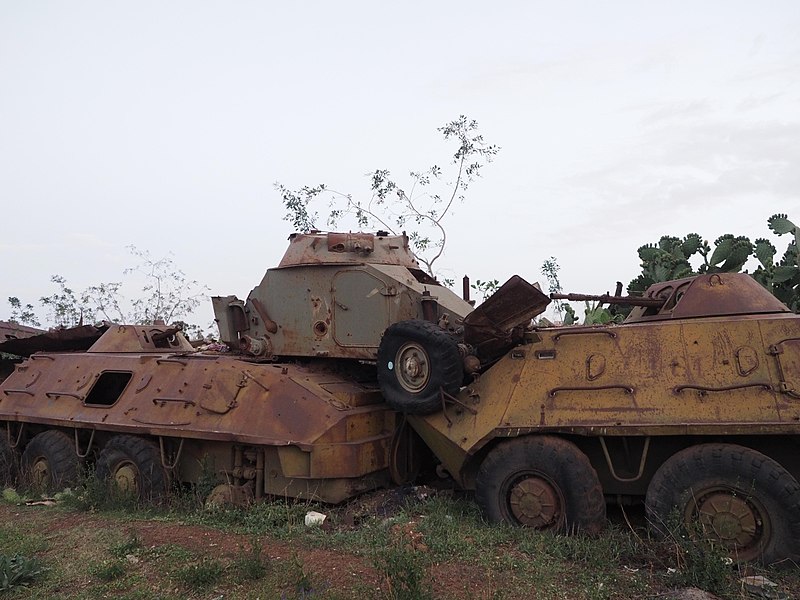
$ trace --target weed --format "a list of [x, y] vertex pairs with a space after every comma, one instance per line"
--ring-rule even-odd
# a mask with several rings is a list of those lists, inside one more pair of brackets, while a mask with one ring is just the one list
[[305, 593], [312, 591], [312, 583], [310, 575], [307, 572], [301, 559], [295, 554], [293, 557], [293, 568], [295, 583], [295, 589], [299, 592]]
[[429, 563], [423, 553], [414, 549], [402, 540], [398, 540], [391, 543], [376, 555], [374, 565], [384, 578], [383, 587], [385, 600], [432, 600], [433, 596], [428, 573]]
[[131, 509], [136, 507], [135, 499], [131, 493], [123, 493], [117, 486], [110, 486], [105, 482], [100, 480], [96, 475], [93, 468], [87, 467], [81, 473], [76, 487], [68, 494], [63, 494], [61, 500], [65, 506], [86, 512], [100, 510], [123, 509]]
[[4, 555], [0, 555], [0, 591], [7, 591], [17, 587], [26, 587], [32, 582], [44, 571], [38, 560], [18, 554], [12, 557]]
[[205, 454], [199, 463], [200, 473], [197, 482], [193, 487], [195, 495], [197, 506], [202, 508], [210, 494], [219, 483], [216, 470], [216, 466], [214, 458]]
[[583, 535], [561, 536], [548, 536], [547, 550], [551, 556], [558, 559], [590, 564], [598, 568], [609, 569], [615, 569], [620, 562], [629, 563], [641, 554], [642, 549], [635, 538], [620, 530], [612, 527], [596, 537], [588, 537]]
[[671, 578], [676, 585], [696, 587], [723, 597], [729, 597], [734, 591], [732, 572], [732, 561], [728, 556], [727, 550], [710, 539], [691, 539], [691, 536], [685, 535], [677, 539], [675, 553], [678, 568]]
[[317, 597], [325, 592], [327, 588], [326, 584], [315, 585], [302, 560], [295, 554], [292, 559], [291, 572], [290, 576], [293, 582], [294, 596], [289, 596], [286, 591], [281, 596], [281, 600], [307, 600]]
[[211, 559], [204, 559], [199, 562], [178, 568], [174, 573], [175, 579], [185, 586], [195, 590], [199, 590], [211, 587], [218, 583], [222, 578], [225, 568], [219, 560]]
[[123, 558], [129, 555], [134, 554], [140, 549], [142, 544], [136, 532], [131, 531], [127, 540], [116, 544], [110, 548], [110, 553], [117, 558]]
[[663, 544], [674, 559], [674, 571], [669, 578], [671, 584], [696, 587], [723, 597], [729, 597], [734, 591], [732, 572], [732, 561], [728, 555], [729, 551], [720, 543], [715, 535], [709, 535], [703, 524], [698, 521], [687, 527], [677, 509], [660, 528], [667, 536]]
[[190, 512], [203, 509], [208, 498], [212, 491], [220, 482], [217, 476], [214, 458], [205, 454], [202, 459], [197, 460], [190, 470], [194, 483], [183, 483], [175, 482], [169, 495], [168, 504], [171, 510], [179, 512]]
[[485, 548], [508, 542], [520, 533], [520, 529], [502, 525], [487, 526], [483, 521], [477, 506], [472, 503], [440, 497], [434, 497], [424, 504], [420, 518], [414, 518], [418, 523], [418, 529], [423, 535], [426, 544], [435, 558], [445, 560], [456, 556], [462, 559], [478, 560]]
[[263, 555], [261, 545], [256, 539], [252, 539], [249, 551], [240, 550], [240, 555], [235, 559], [236, 568], [240, 575], [245, 579], [253, 581], [261, 579], [267, 574], [267, 564], [266, 559]]
[[125, 567], [123, 563], [117, 559], [113, 561], [103, 561], [102, 563], [94, 564], [89, 567], [89, 574], [93, 577], [105, 582], [109, 582], [122, 577], [125, 575]]
[[296, 538], [299, 532], [305, 533], [304, 516], [311, 505], [307, 503], [299, 503], [288, 501], [259, 502], [249, 508], [229, 507], [216, 508], [209, 510], [203, 510], [187, 516], [193, 522], [217, 527], [230, 528], [237, 532], [258, 535], [266, 534], [277, 539], [285, 539]]

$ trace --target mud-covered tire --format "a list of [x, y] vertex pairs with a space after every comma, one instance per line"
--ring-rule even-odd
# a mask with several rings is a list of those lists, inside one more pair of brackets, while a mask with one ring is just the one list
[[537, 435], [503, 441], [491, 450], [480, 466], [477, 476], [475, 497], [486, 519], [491, 522], [502, 522], [560, 533], [584, 533], [592, 535], [601, 531], [606, 525], [606, 505], [599, 479], [587, 456], [569, 441], [550, 435]]
[[700, 444], [680, 451], [667, 460], [653, 476], [646, 493], [646, 510], [651, 529], [660, 537], [687, 532], [692, 536], [707, 537], [727, 548], [731, 558], [738, 562], [757, 562], [769, 565], [788, 559], [797, 560], [800, 555], [800, 484], [790, 473], [774, 460], [757, 451], [736, 444]]
[[378, 380], [383, 395], [389, 405], [396, 410], [407, 414], [424, 415], [436, 412], [441, 406], [441, 390], [452, 395], [458, 392], [463, 378], [463, 368], [457, 342], [449, 333], [431, 322], [419, 320], [408, 320], [393, 324], [384, 333], [378, 350], [377, 365]]
[[118, 435], [110, 439], [100, 453], [96, 465], [96, 475], [101, 481], [105, 481], [118, 493], [129, 495], [141, 502], [158, 504], [166, 498], [168, 490], [168, 476], [162, 465], [160, 449], [155, 443], [139, 437], [127, 435]]
[[11, 446], [6, 436], [0, 433], [0, 484], [5, 485], [15, 485], [19, 468], [19, 459], [16, 451]]
[[77, 454], [73, 440], [65, 432], [54, 430], [49, 430], [38, 434], [32, 438], [23, 451], [20, 464], [20, 472], [27, 483], [36, 489], [45, 492], [53, 492], [74, 486], [78, 481], [80, 473], [81, 461]]

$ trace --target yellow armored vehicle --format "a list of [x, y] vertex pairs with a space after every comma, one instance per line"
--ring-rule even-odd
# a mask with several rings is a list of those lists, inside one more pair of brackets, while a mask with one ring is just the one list
[[450, 365], [459, 353], [459, 345], [428, 325], [400, 323], [388, 328], [378, 353], [378, 377], [385, 395], [397, 409], [409, 413], [409, 422], [461, 487], [472, 490], [487, 519], [543, 529], [596, 531], [604, 525], [606, 502], [645, 502], [650, 524], [663, 533], [677, 522], [691, 529], [698, 525], [722, 542], [736, 559], [771, 563], [800, 556], [800, 318], [747, 275], [720, 273], [652, 285], [643, 298], [604, 296], [596, 300], [637, 305], [622, 325], [528, 328], [515, 346], [487, 361], [465, 331], [461, 355], [476, 356], [479, 364], [457, 394], [442, 390], [440, 402], [421, 402], [417, 396], [425, 379], [439, 376], [423, 365]]

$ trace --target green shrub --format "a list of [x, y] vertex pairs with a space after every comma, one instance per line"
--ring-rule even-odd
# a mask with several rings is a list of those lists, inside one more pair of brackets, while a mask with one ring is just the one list
[[0, 555], [0, 591], [5, 591], [10, 590], [16, 587], [26, 587], [41, 574], [44, 570], [37, 559], [26, 557], [18, 554], [12, 557], [4, 555]]

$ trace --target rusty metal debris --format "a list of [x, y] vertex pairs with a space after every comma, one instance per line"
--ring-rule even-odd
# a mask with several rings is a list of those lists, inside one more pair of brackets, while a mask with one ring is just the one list
[[54, 352], [85, 351], [108, 329], [107, 325], [97, 326], [85, 325], [79, 327], [54, 329], [46, 332], [40, 330], [36, 333], [20, 337], [6, 337], [4, 341], [0, 342], [0, 352], [22, 356], [29, 356], [35, 352], [44, 351]]

